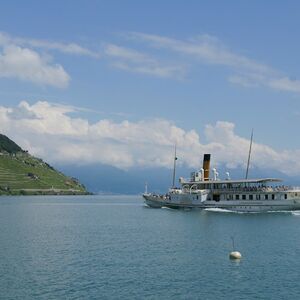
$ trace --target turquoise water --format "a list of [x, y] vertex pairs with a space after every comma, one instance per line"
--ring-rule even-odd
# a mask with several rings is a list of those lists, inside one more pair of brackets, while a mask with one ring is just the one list
[[[0, 299], [7, 299], [300, 299], [300, 213], [284, 213], [244, 214], [213, 211], [188, 211], [165, 209], [151, 209], [144, 206], [140, 197], [134, 196], [79, 196], [75, 197], [0, 197]], [[228, 255], [231, 250], [231, 236], [235, 237], [236, 248], [242, 253], [243, 259], [239, 262], [230, 261]]]

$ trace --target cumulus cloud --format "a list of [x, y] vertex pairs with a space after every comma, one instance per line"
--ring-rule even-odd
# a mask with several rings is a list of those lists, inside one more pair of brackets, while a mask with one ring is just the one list
[[12, 119], [18, 120], [27, 119], [34, 119], [38, 118], [37, 116], [31, 108], [29, 104], [25, 101], [21, 101], [17, 107], [14, 107], [8, 110], [8, 116]]
[[87, 56], [95, 58], [99, 58], [100, 54], [75, 43], [63, 43], [59, 42], [35, 39], [31, 39], [12, 36], [6, 33], [0, 32], [0, 77], [5, 78], [16, 78], [20, 80], [32, 82], [41, 85], [47, 85], [59, 88], [64, 88], [68, 86], [70, 80], [70, 76], [65, 70], [62, 65], [52, 62], [50, 55], [41, 54], [41, 51], [49, 50], [53, 50], [68, 54], [74, 55]]
[[[71, 113], [77, 110], [73, 107], [61, 106], [44, 101], [40, 101], [32, 105], [23, 100], [17, 108], [0, 106], [0, 125], [3, 133], [8, 135], [23, 147], [33, 154], [41, 157], [50, 162], [80, 164], [102, 163], [124, 169], [135, 167], [172, 167], [172, 157], [175, 143], [177, 143], [179, 162], [192, 168], [199, 168], [203, 153], [212, 153], [215, 165], [224, 164], [230, 168], [245, 168], [249, 146], [249, 140], [239, 136], [235, 133], [235, 124], [228, 122], [220, 121], [215, 124], [208, 124], [203, 133], [206, 143], [195, 130], [184, 130], [169, 120], [159, 119], [132, 122], [125, 120], [121, 122], [105, 119], [92, 123], [85, 119], [73, 117]], [[267, 145], [254, 143], [252, 165], [258, 167], [279, 170], [289, 175], [300, 175], [300, 150], [285, 150], [280, 153]]]
[[17, 78], [21, 80], [34, 82], [38, 84], [49, 85], [56, 87], [63, 88], [67, 86], [69, 82], [70, 78], [66, 72], [61, 65], [57, 64], [52, 64], [47, 57], [43, 57], [33, 50], [13, 45], [9, 45], [4, 47], [2, 51], [0, 49], [0, 77], [9, 78]]

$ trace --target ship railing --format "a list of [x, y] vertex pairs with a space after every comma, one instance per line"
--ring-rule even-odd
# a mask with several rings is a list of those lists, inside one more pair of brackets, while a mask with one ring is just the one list
[[[275, 192], [284, 192], [290, 190], [300, 190], [300, 187], [294, 187], [285, 185], [281, 185], [279, 186], [263, 186], [243, 187], [230, 187], [216, 188], [210, 189], [211, 191], [218, 192], [225, 192], [223, 191], [230, 192], [239, 192], [237, 193], [246, 192], [264, 192], [268, 193]], [[182, 192], [185, 193], [197, 193], [204, 189], [201, 189], [197, 188], [197, 184], [190, 185], [186, 184], [185, 183], [182, 187]]]
[[298, 186], [291, 186], [290, 185], [289, 190], [297, 191], [300, 191], [300, 187]]
[[157, 198], [163, 200], [168, 200], [170, 196], [168, 195], [170, 194], [161, 194], [151, 193], [151, 196], [155, 198]]

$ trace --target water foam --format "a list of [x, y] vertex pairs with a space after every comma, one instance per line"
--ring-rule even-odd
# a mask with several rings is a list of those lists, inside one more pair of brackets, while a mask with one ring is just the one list
[[227, 210], [229, 209], [215, 208], [206, 208], [203, 210], [211, 212], [216, 212], [231, 213], [237, 213], [237, 211]]
[[228, 213], [245, 214], [262, 214], [266, 213], [270, 214], [275, 213], [280, 213], [291, 214], [296, 216], [300, 216], [300, 210], [296, 211], [285, 210], [267, 211], [241, 211], [231, 210], [220, 208], [205, 208], [207, 209], [203, 209], [206, 211], [220, 213]]

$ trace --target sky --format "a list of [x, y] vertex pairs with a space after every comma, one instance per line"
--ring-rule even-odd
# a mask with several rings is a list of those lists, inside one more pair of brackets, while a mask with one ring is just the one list
[[134, 168], [172, 168], [172, 159], [174, 144], [178, 145], [178, 163], [191, 168], [199, 168], [203, 153], [212, 152], [215, 166], [224, 164], [229, 168], [245, 168], [252, 127], [254, 132], [252, 167], [274, 169], [290, 176], [300, 176], [300, 141], [298, 134], [300, 123], [300, 42], [299, 38], [300, 18], [300, 1], [68, 1], [12, 1], [2, 2], [0, 13], [0, 130], [32, 153], [56, 165], [106, 165], [125, 171]]

